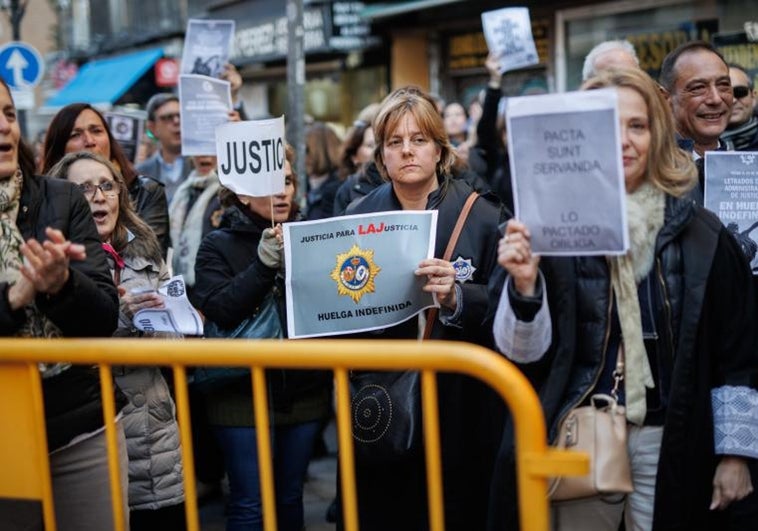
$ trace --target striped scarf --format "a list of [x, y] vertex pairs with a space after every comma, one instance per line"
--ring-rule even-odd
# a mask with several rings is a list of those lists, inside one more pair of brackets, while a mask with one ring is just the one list
[[744, 151], [755, 141], [758, 134], [758, 119], [754, 116], [744, 124], [732, 129], [728, 129], [721, 135], [721, 139], [726, 142], [731, 142], [733, 145], [733, 149], [739, 151]]
[[[23, 178], [22, 172], [19, 170], [9, 178], [0, 180], [0, 281], [12, 285], [16, 283], [21, 276], [20, 268], [23, 262], [23, 257], [20, 248], [24, 241], [23, 237], [18, 228], [16, 222], [19, 210]], [[19, 337], [40, 337], [44, 338], [59, 337], [61, 333], [57, 326], [44, 315], [33, 302], [24, 308], [26, 315], [25, 322], [15, 335]], [[61, 364], [49, 365], [41, 364], [40, 368], [46, 377], [58, 373], [65, 369], [68, 365]]]

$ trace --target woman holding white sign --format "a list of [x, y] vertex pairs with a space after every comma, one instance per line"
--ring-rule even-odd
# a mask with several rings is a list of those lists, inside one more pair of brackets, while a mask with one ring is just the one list
[[[599, 397], [621, 416], [627, 439], [608, 474], [620, 476], [624, 465], [630, 468], [628, 488], [603, 490], [597, 483], [591, 484], [594, 494], [558, 496], [569, 477], [554, 485], [552, 511], [555, 530], [617, 530], [623, 515], [628, 530], [671, 529], [728, 529], [725, 508], [753, 491], [746, 460], [758, 457], [758, 365], [755, 361], [755, 299], [750, 274], [738, 245], [714, 216], [683, 197], [696, 182], [697, 171], [690, 157], [675, 146], [671, 113], [655, 82], [640, 70], [609, 71], [586, 82], [584, 88], [618, 87], [619, 121], [631, 246], [626, 256], [610, 257], [542, 258], [532, 255], [529, 229], [516, 221], [509, 222], [498, 249], [499, 270], [493, 279], [494, 334], [498, 348], [531, 375], [543, 403], [551, 441], [570, 448], [581, 435], [556, 439], [563, 426], [579, 409], [593, 408]], [[511, 434], [504, 436], [493, 485], [490, 529], [504, 529], [515, 516], [514, 482], [506, 480], [513, 459]], [[628, 466], [622, 450], [628, 449]]]
[[[376, 144], [373, 161], [387, 182], [350, 206], [346, 214], [354, 214], [401, 210], [437, 210], [438, 216], [434, 258], [421, 261], [413, 274], [427, 279], [423, 289], [435, 294], [441, 307], [438, 316], [431, 315], [425, 336], [434, 339], [460, 340], [489, 345], [489, 334], [482, 334], [481, 324], [486, 312], [487, 282], [495, 263], [495, 252], [498, 236], [497, 225], [505, 215], [496, 199], [476, 195], [468, 183], [451, 177], [451, 170], [456, 160], [455, 152], [445, 132], [443, 121], [430, 97], [414, 87], [397, 89], [385, 99], [374, 121]], [[483, 529], [495, 441], [499, 435], [501, 412], [483, 385], [460, 375], [442, 374], [438, 376], [446, 530]], [[356, 470], [360, 524], [361, 530], [418, 530], [427, 528], [426, 486], [423, 448], [414, 448], [390, 462], [379, 459], [358, 460]], [[415, 339], [419, 336], [418, 320], [411, 319], [391, 328], [360, 335], [365, 338], [388, 339]], [[459, 218], [464, 224], [449, 259], [437, 258], [444, 256]], [[470, 213], [461, 217], [469, 199]], [[371, 447], [364, 448], [370, 455]]]
[[[163, 300], [157, 289], [170, 278], [158, 241], [150, 227], [138, 217], [132, 206], [125, 181], [116, 168], [105, 158], [86, 150], [66, 155], [50, 171], [50, 176], [65, 179], [77, 185], [88, 202], [120, 297], [119, 319], [115, 337], [172, 336], [168, 334], [139, 332], [133, 324], [134, 314], [142, 309], [163, 307]], [[132, 531], [153, 529], [180, 530], [185, 528], [183, 477], [180, 444], [174, 404], [167, 384], [158, 367], [113, 366], [113, 371], [117, 385], [129, 399], [122, 412], [129, 464], [129, 489], [130, 527]]]
[[[215, 329], [214, 337], [239, 338], [281, 338], [286, 330], [282, 237], [281, 223], [295, 220], [299, 211], [294, 200], [297, 180], [292, 170], [294, 150], [286, 145], [284, 166], [285, 188], [280, 195], [256, 197], [234, 193], [225, 188], [221, 188], [221, 200], [225, 210], [220, 229], [211, 232], [202, 240], [195, 263], [195, 300], [206, 318], [206, 334]], [[268, 384], [276, 503], [278, 529], [282, 531], [302, 531], [304, 518], [303, 487], [309, 460], [323, 420], [330, 414], [331, 398], [329, 374], [324, 372], [268, 370], [266, 374]], [[229, 480], [226, 531], [263, 530], [256, 432], [253, 414], [251, 380], [248, 374], [235, 373], [204, 383], [209, 422], [223, 454]]]

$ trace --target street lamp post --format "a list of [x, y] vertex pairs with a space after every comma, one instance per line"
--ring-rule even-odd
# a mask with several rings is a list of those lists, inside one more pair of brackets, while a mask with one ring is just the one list
[[298, 177], [299, 198], [302, 207], [305, 202], [301, 200], [307, 189], [307, 177], [305, 169], [304, 97], [305, 89], [305, 62], [303, 16], [303, 0], [287, 0], [286, 10], [287, 14], [288, 44], [287, 67], [287, 81], [288, 103], [286, 118], [286, 135], [296, 151], [297, 164], [295, 169]]

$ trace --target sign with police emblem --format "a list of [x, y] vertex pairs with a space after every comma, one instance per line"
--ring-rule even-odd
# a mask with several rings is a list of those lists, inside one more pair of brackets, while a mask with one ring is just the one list
[[433, 296], [423, 291], [426, 278], [417, 277], [414, 272], [422, 260], [433, 257], [437, 219], [437, 211], [405, 211], [348, 216], [323, 220], [284, 224], [288, 334], [290, 338], [316, 337], [376, 330], [395, 325], [413, 317], [425, 308], [436, 305]]

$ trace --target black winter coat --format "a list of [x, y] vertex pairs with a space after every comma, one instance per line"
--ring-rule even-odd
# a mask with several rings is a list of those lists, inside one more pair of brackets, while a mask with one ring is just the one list
[[306, 208], [306, 218], [309, 220], [325, 219], [333, 216], [335, 197], [339, 188], [342, 183], [337, 176], [335, 171], [329, 175], [329, 177], [316, 189], [312, 189], [309, 184], [306, 196], [307, 205]]
[[[60, 179], [24, 176], [17, 225], [24, 239], [34, 238], [41, 242], [46, 240], [45, 230], [48, 226], [60, 230], [69, 241], [85, 245], [87, 257], [85, 261], [71, 261], [69, 279], [60, 292], [54, 296], [38, 295], [35, 302], [37, 306], [61, 331], [64, 337], [110, 337], [115, 329], [118, 321], [118, 298], [88, 203], [75, 185]], [[87, 367], [75, 366], [55, 376], [43, 379], [43, 388], [48, 444], [48, 450], [52, 451], [68, 443], [75, 436], [95, 430], [103, 425], [98, 370]], [[23, 324], [25, 319], [24, 310], [12, 311], [8, 304], [8, 283], [0, 283], [0, 336], [13, 336]]]
[[338, 189], [334, 201], [333, 216], [339, 216], [344, 215], [347, 208], [353, 201], [363, 197], [385, 182], [382, 178], [374, 162], [372, 161], [359, 171], [347, 177]]
[[[211, 321], [223, 329], [233, 329], [245, 319], [254, 314], [266, 295], [273, 290], [278, 301], [280, 318], [285, 336], [287, 330], [283, 280], [278, 270], [270, 268], [258, 260], [258, 245], [264, 229], [271, 226], [271, 221], [243, 211], [240, 207], [232, 206], [225, 212], [220, 229], [210, 232], [203, 240], [199, 248], [195, 264], [196, 280], [194, 296], [198, 309]], [[286, 414], [300, 401], [318, 402], [316, 398], [327, 392], [330, 386], [329, 374], [322, 371], [293, 371], [267, 370], [266, 374], [275, 413]], [[246, 407], [250, 407], [251, 386], [249, 377], [242, 381], [233, 383], [218, 392], [210, 391], [209, 402], [223, 394], [245, 397]], [[252, 425], [252, 418], [248, 418], [238, 425]]]
[[[438, 378], [441, 443], [446, 530], [464, 530], [483, 529], [487, 498], [496, 442], [499, 438], [503, 408], [487, 387], [472, 379], [456, 374], [439, 374]], [[362, 530], [418, 530], [426, 528], [427, 502], [423, 453], [404, 461], [371, 466], [358, 463], [357, 476], [360, 525]], [[490, 336], [481, 332], [487, 304], [487, 282], [496, 263], [498, 225], [507, 215], [491, 195], [476, 199], [451, 258], [470, 259], [476, 269], [471, 280], [459, 284], [462, 291], [462, 311], [460, 327], [446, 326], [437, 320], [431, 335], [432, 339], [467, 341], [490, 347]], [[442, 257], [460, 212], [472, 188], [462, 180], [442, 178], [439, 189], [429, 195], [427, 210], [438, 210], [438, 219], [434, 257]], [[403, 210], [390, 182], [385, 183], [362, 199], [351, 204], [346, 214]], [[415, 339], [418, 334], [417, 319], [413, 319], [379, 332], [360, 334], [351, 337], [386, 339]]]
[[[657, 328], [660, 332], [659, 351], [674, 363], [657, 476], [653, 527], [655, 531], [674, 530], [726, 529], [724, 512], [708, 510], [712, 492], [711, 484], [718, 459], [715, 453], [710, 390], [723, 385], [758, 387], [758, 361], [755, 354], [756, 336], [754, 322], [756, 309], [749, 269], [737, 244], [715, 217], [689, 200], [679, 200], [669, 197], [666, 206], [665, 223], [656, 240], [655, 276], [658, 280], [661, 311]], [[553, 343], [543, 359], [522, 367], [538, 391], [544, 409], [550, 439], [554, 441], [559, 424], [568, 410], [582, 402], [592, 390], [605, 361], [604, 339], [609, 327], [611, 297], [610, 278], [606, 261], [601, 257], [543, 258], [539, 267], [545, 276], [553, 326]], [[517, 529], [512, 437], [510, 425], [504, 436], [493, 481], [488, 530]], [[491, 282], [491, 314], [496, 307], [506, 274], [499, 267]]]
[[166, 258], [168, 249], [171, 245], [170, 239], [168, 207], [164, 185], [153, 178], [143, 175], [138, 175], [129, 187], [129, 195], [140, 218], [148, 224], [153, 230], [161, 246], [163, 258]]

